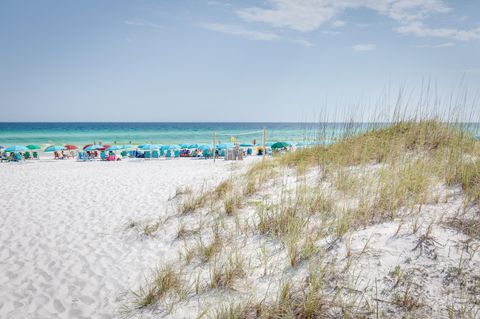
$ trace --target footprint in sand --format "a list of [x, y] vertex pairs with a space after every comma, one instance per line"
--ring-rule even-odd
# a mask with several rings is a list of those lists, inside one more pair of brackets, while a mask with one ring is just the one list
[[57, 299], [55, 299], [53, 303], [53, 305], [55, 309], [58, 313], [62, 313], [66, 310], [62, 303]]

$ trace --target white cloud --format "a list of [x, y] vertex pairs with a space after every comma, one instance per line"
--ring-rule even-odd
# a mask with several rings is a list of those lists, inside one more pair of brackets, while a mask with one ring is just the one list
[[429, 37], [448, 38], [461, 41], [469, 41], [475, 39], [480, 39], [480, 28], [473, 29], [469, 30], [461, 30], [453, 28], [431, 28], [427, 27], [421, 22], [417, 21], [400, 26], [395, 29], [398, 32], [402, 34], [412, 34], [419, 37]]
[[129, 20], [125, 21], [125, 24], [132, 26], [140, 27], [144, 27], [160, 29], [164, 28], [163, 26], [153, 23], [147, 21], [139, 20]]
[[436, 49], [447, 48], [456, 46], [456, 44], [452, 42], [448, 42], [444, 43], [436, 44], [434, 45], [428, 44], [417, 46], [420, 48], [431, 48]]
[[375, 49], [376, 47], [376, 45], [374, 44], [356, 44], [358, 45], [353, 45], [352, 48], [354, 51], [359, 52], [371, 51]]
[[252, 6], [238, 10], [237, 15], [247, 22], [258, 22], [267, 24], [274, 27], [285, 28], [300, 32], [307, 32], [315, 30], [328, 23], [333, 27], [340, 27], [345, 23], [337, 18], [347, 10], [367, 9], [391, 18], [400, 25], [394, 29], [397, 33], [410, 34], [420, 37], [438, 37], [461, 41], [468, 41], [480, 38], [480, 28], [467, 30], [452, 28], [431, 28], [423, 24], [424, 19], [433, 14], [446, 13], [451, 10], [446, 4], [444, 0], [266, 0], [266, 7]]
[[272, 32], [266, 32], [247, 29], [237, 25], [230, 25], [214, 23], [204, 23], [202, 26], [207, 29], [213, 31], [219, 32], [227, 34], [241, 37], [254, 40], [265, 41], [276, 41], [281, 40], [290, 42], [298, 44], [309, 47], [313, 46], [313, 44], [307, 40], [303, 39], [284, 37]]
[[247, 38], [255, 40], [268, 41], [272, 41], [281, 39], [281, 37], [275, 33], [258, 31], [246, 29], [240, 26], [233, 25], [229, 25], [213, 23], [204, 23], [203, 27], [209, 30]]
[[376, 11], [377, 13], [388, 16], [394, 20], [403, 22], [407, 21], [411, 21], [423, 18], [431, 13], [447, 12], [449, 9], [442, 0], [332, 0], [267, 0], [271, 8], [251, 7], [245, 8], [238, 11], [238, 15], [243, 19], [250, 22], [261, 22], [269, 24], [275, 27], [283, 27], [302, 32], [307, 32], [317, 29], [327, 22], [331, 21], [348, 9], [357, 9], [364, 8]]
[[333, 21], [331, 24], [331, 26], [337, 28], [345, 26], [346, 22], [341, 20], [335, 20], [337, 21]]

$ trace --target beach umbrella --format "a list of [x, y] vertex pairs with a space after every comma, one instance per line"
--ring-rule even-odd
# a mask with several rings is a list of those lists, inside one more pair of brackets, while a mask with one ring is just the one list
[[200, 145], [199, 144], [198, 149], [202, 151], [204, 150], [208, 150], [212, 148], [212, 146], [210, 145], [203, 144], [205, 145]]
[[194, 143], [196, 144], [191, 144], [187, 147], [190, 149], [194, 149], [199, 148], [199, 144], [198, 144]]
[[28, 148], [24, 146], [20, 146], [16, 145], [15, 146], [11, 146], [6, 149], [5, 148], [5, 152], [12, 152], [27, 151], [28, 149]]
[[122, 145], [121, 148], [124, 149], [129, 149], [133, 148], [133, 145], [127, 144], [126, 145]]
[[160, 148], [163, 150], [172, 150], [179, 149], [180, 147], [179, 145], [171, 144], [169, 145], [165, 145]]
[[277, 142], [271, 145], [272, 150], [273, 149], [279, 149], [286, 148], [290, 146], [287, 142]]
[[102, 148], [104, 146], [100, 145], [88, 144], [90, 145], [86, 145], [83, 149], [86, 151], [89, 151], [98, 150]]
[[68, 144], [64, 146], [66, 147], [65, 148], [68, 150], [77, 150], [78, 148], [77, 146]]
[[250, 143], [242, 143], [241, 142], [240, 147], [253, 147], [254, 145]]
[[98, 150], [103, 151], [104, 151], [111, 146], [108, 144], [104, 144], [106, 145], [101, 145], [100, 149], [99, 147]]
[[66, 148], [64, 146], [60, 145], [52, 145], [48, 147], [43, 151], [48, 152], [52, 152], [66, 150]]
[[180, 146], [179, 144], [180, 148], [184, 149], [189, 148], [189, 144], [180, 144]]
[[38, 145], [27, 145], [26, 147], [30, 150], [37, 150], [42, 148]]
[[109, 147], [105, 150], [108, 151], [114, 151], [118, 150], [123, 149], [123, 147], [119, 145], [113, 145]]
[[142, 150], [154, 150], [159, 149], [159, 145], [153, 144], [143, 144], [138, 147], [138, 148]]

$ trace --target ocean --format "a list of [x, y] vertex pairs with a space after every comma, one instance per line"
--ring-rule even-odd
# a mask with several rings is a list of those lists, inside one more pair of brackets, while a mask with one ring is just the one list
[[[254, 139], [260, 144], [263, 138], [263, 129], [266, 128], [268, 142], [282, 141], [301, 142], [323, 141], [339, 135], [350, 129], [360, 132], [373, 124], [363, 123], [229, 123], [116, 123], [14, 123], [0, 122], [0, 146], [36, 144], [44, 145], [51, 144], [73, 144], [79, 146], [90, 143], [119, 144], [135, 144], [148, 143], [169, 144], [192, 143], [212, 143], [214, 130], [217, 137], [217, 143], [230, 142], [232, 135], [240, 142], [251, 143]], [[475, 135], [479, 136], [480, 124], [467, 124], [467, 129], [472, 131]]]

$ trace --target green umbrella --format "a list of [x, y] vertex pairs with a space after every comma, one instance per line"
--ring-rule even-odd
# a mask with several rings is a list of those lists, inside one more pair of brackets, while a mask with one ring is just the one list
[[26, 147], [30, 150], [37, 150], [42, 148], [38, 145], [27, 145]]
[[288, 148], [290, 145], [286, 142], [277, 142], [271, 145], [272, 150], [273, 149], [277, 149]]

